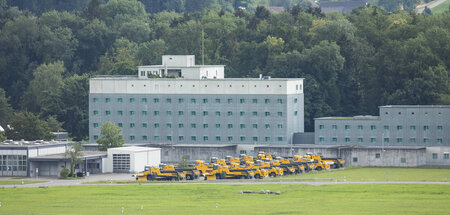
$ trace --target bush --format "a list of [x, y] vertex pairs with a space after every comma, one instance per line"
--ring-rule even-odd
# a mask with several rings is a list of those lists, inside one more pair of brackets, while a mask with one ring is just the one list
[[64, 179], [66, 179], [68, 177], [69, 173], [69, 169], [65, 168], [61, 170], [60, 173], [60, 177]]

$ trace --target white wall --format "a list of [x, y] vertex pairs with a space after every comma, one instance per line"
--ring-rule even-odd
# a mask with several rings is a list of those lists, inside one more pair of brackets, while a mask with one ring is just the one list
[[113, 172], [113, 154], [130, 154], [130, 172], [134, 172], [134, 173], [138, 172], [143, 171], [146, 165], [155, 166], [159, 165], [161, 159], [160, 155], [161, 153], [159, 148], [139, 147], [130, 147], [131, 149], [126, 149], [129, 147], [121, 147], [119, 148], [108, 149], [107, 158], [104, 159], [102, 164], [103, 172], [105, 173], [109, 173]]

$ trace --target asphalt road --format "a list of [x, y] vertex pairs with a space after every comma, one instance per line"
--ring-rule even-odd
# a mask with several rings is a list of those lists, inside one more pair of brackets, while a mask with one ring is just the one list
[[[428, 6], [427, 7], [431, 9], [432, 8], [433, 8], [446, 1], [447, 0], [439, 0], [434, 2]], [[417, 10], [417, 14], [418, 12], [419, 14], [423, 12], [425, 8], [421, 8]]]

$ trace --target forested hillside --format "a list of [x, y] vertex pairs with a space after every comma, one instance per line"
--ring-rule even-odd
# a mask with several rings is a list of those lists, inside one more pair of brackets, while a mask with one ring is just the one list
[[152, 13], [148, 6], [137, 0], [110, 0], [106, 3], [94, 0], [78, 10], [36, 13], [12, 7], [4, 0], [0, 0], [0, 88], [0, 125], [4, 126], [16, 118], [30, 116], [30, 113], [13, 115], [11, 107], [16, 112], [31, 112], [38, 116], [47, 126], [57, 130], [60, 126], [55, 119], [63, 123], [62, 127], [78, 140], [88, 136], [88, 79], [94, 75], [136, 75], [136, 65], [160, 64], [162, 54], [191, 54], [197, 56], [197, 64], [201, 63], [201, 37], [203, 28], [205, 39], [205, 64], [225, 64], [227, 77], [257, 77], [259, 73], [274, 77], [305, 78], [305, 124], [307, 132], [313, 130], [313, 118], [324, 116], [349, 116], [359, 114], [377, 115], [378, 105], [397, 104], [450, 104], [449, 74], [450, 62], [450, 11], [440, 15], [417, 14], [400, 11], [390, 13], [377, 7], [359, 8], [349, 14], [321, 13], [319, 9], [304, 7], [295, 7], [280, 13], [271, 13], [264, 7], [257, 7], [254, 11], [237, 9], [232, 6], [230, 10], [212, 9], [184, 13], [168, 12]]

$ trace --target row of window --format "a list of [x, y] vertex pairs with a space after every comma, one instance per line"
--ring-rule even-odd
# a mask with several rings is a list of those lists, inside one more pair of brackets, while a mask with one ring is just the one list
[[[364, 138], [360, 137], [356, 139], [358, 143], [364, 143]], [[351, 138], [349, 137], [345, 137], [343, 141], [347, 143], [351, 142]], [[443, 140], [442, 138], [437, 138], [435, 143], [442, 144]], [[416, 143], [416, 138], [409, 138], [409, 143]], [[378, 139], [374, 138], [370, 138], [370, 143], [376, 143]], [[383, 138], [383, 142], [385, 143], [389, 143], [390, 142], [390, 138]], [[403, 143], [403, 138], [396, 138], [396, 142], [399, 143]], [[423, 143], [430, 143], [430, 139], [428, 138], [424, 138], [423, 141]], [[324, 142], [326, 141], [325, 137], [319, 137], [319, 142]], [[333, 142], [338, 142], [338, 138], [336, 137], [332, 137], [331, 140]]]
[[[380, 159], [381, 157], [380, 153], [376, 153], [375, 156], [376, 159]], [[352, 161], [356, 163], [358, 162], [358, 158], [357, 157], [353, 157], [352, 160]], [[406, 163], [406, 158], [400, 158], [400, 162], [402, 163]]]
[[[210, 103], [210, 101], [208, 98], [199, 99], [191, 98], [190, 101], [191, 104], [196, 104], [197, 102], [205, 104]], [[236, 100], [241, 104], [249, 103], [258, 104], [258, 99], [238, 99], [240, 100]], [[213, 102], [220, 105], [223, 100], [217, 98], [212, 101], [211, 102]], [[230, 98], [225, 100], [228, 104], [232, 104], [237, 101], [235, 101]], [[168, 105], [172, 103], [172, 98], [166, 98], [165, 101]], [[154, 98], [152, 103], [160, 103], [161, 99], [159, 98]], [[178, 98], [178, 103], [181, 104], [185, 102], [185, 98]], [[149, 99], [145, 98], [141, 98], [141, 103], [147, 103]], [[272, 100], [268, 99], [264, 99], [264, 103], [266, 104], [270, 104]], [[277, 99], [276, 102], [278, 104], [283, 104], [283, 99]], [[134, 98], [129, 98], [129, 103], [133, 103], [137, 100]], [[123, 98], [117, 98], [117, 103], [123, 103]], [[99, 102], [99, 98], [93, 98], [93, 103]], [[111, 98], [105, 98], [105, 102], [107, 103], [111, 102]], [[294, 103], [298, 102], [298, 98], [294, 98]]]
[[[444, 152], [446, 153], [443, 153], [443, 159], [444, 159], [448, 160], [450, 157], [448, 152]], [[438, 159], [438, 153], [432, 153], [432, 159]]]
[[[182, 123], [177, 123], [179, 124], [174, 124], [179, 128], [184, 128], [186, 124]], [[230, 129], [234, 128], [234, 124], [226, 124], [226, 128]], [[155, 128], [160, 128], [162, 124], [158, 123], [154, 123], [153, 126]], [[129, 123], [129, 128], [135, 128], [137, 124], [133, 123]], [[197, 128], [197, 124], [195, 123], [191, 123], [189, 128]], [[246, 124], [239, 124], [239, 128], [241, 129], [245, 129], [246, 128]], [[141, 124], [142, 128], [148, 128], [148, 123], [143, 123]], [[165, 126], [167, 128], [172, 128], [172, 123], [166, 123]], [[251, 124], [251, 128], [258, 129], [258, 124]], [[269, 129], [271, 128], [271, 124], [264, 124], [264, 128]], [[93, 128], [97, 128], [99, 127], [99, 123], [93, 123]], [[281, 129], [283, 128], [283, 124], [277, 124], [277, 129]], [[217, 123], [219, 124], [215, 124], [215, 128], [221, 128], [222, 124]], [[202, 124], [203, 129], [204, 128], [209, 128], [209, 124]], [[123, 123], [117, 123], [118, 127], [123, 127]]]
[[[428, 125], [424, 125], [423, 128], [424, 132], [425, 131], [430, 129], [430, 126]], [[344, 129], [346, 130], [350, 130], [351, 129], [351, 125], [344, 125]], [[409, 126], [410, 130], [416, 130], [416, 126], [415, 125], [411, 125]], [[370, 128], [370, 130], [375, 130], [377, 129], [376, 125], [371, 125]], [[438, 130], [442, 131], [443, 130], [443, 126], [438, 124], [437, 129]], [[338, 125], [333, 125], [330, 127], [334, 130], [336, 130], [338, 129]], [[362, 131], [364, 127], [362, 126], [364, 125], [359, 125], [358, 124], [357, 129]], [[403, 126], [401, 125], [397, 125], [397, 130], [403, 130]], [[326, 126], [324, 125], [319, 125], [319, 129], [322, 130], [326, 128]], [[384, 125], [384, 130], [389, 130], [390, 128], [390, 126], [388, 125]]]
[[[203, 141], [210, 141], [210, 140], [209, 136], [198, 137], [196, 136], [190, 136], [190, 141], [193, 142], [200, 141], [200, 137]], [[228, 141], [230, 142], [235, 141], [233, 136], [228, 136], [224, 139], [223, 140], [221, 136], [215, 136], [213, 140], [212, 138], [211, 140], [220, 141]], [[161, 136], [153, 136], [153, 141], [162, 141], [162, 140]], [[238, 140], [242, 142], [248, 141], [247, 140], [246, 136], [240, 136]], [[140, 137], [142, 141], [149, 141], [148, 136], [144, 135]], [[259, 141], [259, 137], [253, 136], [250, 140], [255, 142]], [[136, 136], [132, 135], [128, 137], [130, 141], [134, 141], [136, 140]], [[264, 137], [264, 142], [268, 142], [272, 141], [271, 137]], [[178, 141], [185, 141], [185, 136], [178, 136]], [[173, 141], [173, 140], [172, 136], [166, 136], [165, 139], [167, 141]], [[280, 137], [276, 137], [276, 141], [280, 142], [283, 141], [283, 137], [279, 136]], [[94, 135], [94, 140], [98, 140], [98, 135]]]
[[[185, 111], [177, 111], [176, 114], [180, 116], [181, 116], [185, 115]], [[170, 111], [165, 111], [166, 116], [172, 116], [174, 112]], [[204, 116], [209, 116], [209, 111], [203, 111], [200, 113]], [[238, 116], [245, 116], [248, 114], [244, 111], [240, 111]], [[124, 112], [122, 110], [118, 110], [116, 115], [123, 116]], [[141, 115], [143, 116], [147, 116], [148, 115], [148, 111], [141, 111]], [[155, 116], [159, 116], [160, 115], [160, 111], [153, 111], [153, 115]], [[197, 116], [197, 111], [190, 111], [190, 115], [193, 116]], [[228, 116], [232, 116], [234, 115], [233, 111], [227, 111], [226, 114]], [[131, 116], [136, 115], [136, 111], [129, 111], [129, 116]], [[257, 111], [253, 111], [252, 113], [251, 111], [251, 116], [258, 116], [258, 112]], [[221, 116], [222, 112], [218, 111], [215, 111], [215, 116]], [[106, 115], [111, 115], [111, 111], [106, 109], [105, 114]], [[271, 116], [271, 112], [264, 112], [264, 116]], [[99, 111], [94, 109], [93, 114], [94, 115], [98, 115]], [[277, 112], [277, 116], [283, 116], [283, 112]], [[294, 111], [294, 115], [296, 116], [298, 115], [298, 111]]]

